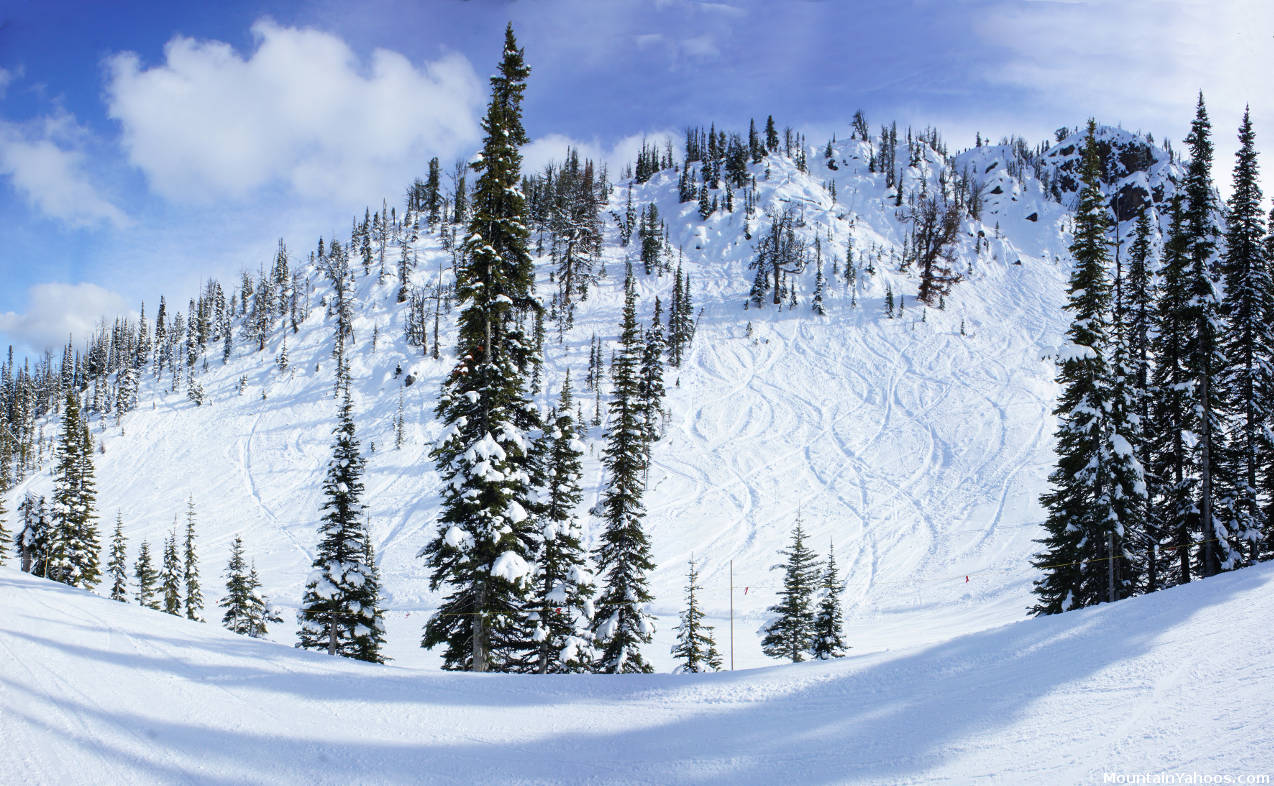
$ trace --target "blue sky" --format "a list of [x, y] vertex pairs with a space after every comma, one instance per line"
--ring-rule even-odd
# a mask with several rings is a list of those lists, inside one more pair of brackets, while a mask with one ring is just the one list
[[[488, 76], [497, 61], [504, 22], [512, 20], [532, 70], [525, 106], [532, 166], [558, 155], [569, 142], [617, 167], [642, 139], [701, 123], [743, 129], [752, 116], [803, 129], [813, 144], [845, 130], [855, 109], [862, 108], [872, 122], [937, 126], [955, 147], [971, 144], [975, 130], [993, 139], [1012, 132], [1034, 141], [1089, 117], [1180, 141], [1187, 129], [1198, 89], [1207, 97], [1218, 147], [1217, 176], [1227, 179], [1242, 105], [1250, 100], [1261, 149], [1274, 137], [1274, 104], [1262, 83], [1274, 61], [1274, 12], [1262, 0], [1113, 2], [992, 0], [694, 2], [690, 0], [494, 0], [124, 3], [10, 0], [0, 11], [0, 348], [13, 343], [21, 355], [83, 335], [100, 316], [134, 311], [143, 299], [153, 309], [161, 292], [183, 303], [209, 275], [227, 280], [267, 262], [280, 236], [298, 253], [323, 236], [348, 233], [351, 218], [387, 196], [394, 204], [433, 154], [447, 167], [476, 148]], [[1274, 164], [1263, 160], [1268, 185]]]

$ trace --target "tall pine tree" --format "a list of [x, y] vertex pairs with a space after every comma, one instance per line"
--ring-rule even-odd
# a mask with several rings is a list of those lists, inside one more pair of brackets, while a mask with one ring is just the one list
[[1274, 451], [1266, 424], [1274, 421], [1274, 383], [1271, 379], [1271, 365], [1274, 361], [1274, 335], [1270, 324], [1274, 314], [1274, 287], [1265, 242], [1265, 227], [1254, 133], [1249, 112], [1245, 111], [1238, 135], [1239, 143], [1229, 206], [1224, 263], [1225, 296], [1220, 305], [1226, 330], [1221, 340], [1226, 365], [1219, 381], [1225, 406], [1234, 415], [1225, 455], [1226, 475], [1232, 480], [1231, 530], [1244, 559], [1253, 562], [1259, 558], [1260, 545], [1266, 526], [1266, 512], [1259, 498], [1262, 476], [1274, 457]]
[[92, 460], [92, 447], [87, 425], [81, 416], [78, 398], [73, 389], [67, 391], [64, 407], [62, 431], [56, 454], [55, 479], [52, 506], [52, 529], [47, 571], [49, 577], [75, 587], [94, 588], [100, 579], [98, 534], [94, 506], [96, 496]]
[[537, 673], [585, 672], [591, 668], [593, 659], [591, 624], [593, 613], [593, 579], [581, 541], [582, 533], [575, 512], [581, 500], [581, 459], [584, 449], [574, 420], [569, 371], [564, 381], [557, 407], [551, 414], [547, 431], [545, 498], [541, 515], [542, 525], [541, 543], [535, 569], [533, 605], [538, 624], [534, 638], [538, 642], [536, 668]]
[[137, 581], [136, 602], [142, 607], [158, 610], [160, 606], [156, 596], [156, 584], [159, 580], [159, 574], [153, 564], [148, 543], [144, 540], [140, 547], [139, 554], [134, 569], [134, 575]]
[[433, 453], [444, 487], [438, 535], [420, 552], [431, 572], [430, 588], [448, 587], [441, 607], [425, 626], [422, 647], [444, 646], [444, 669], [482, 671], [512, 668], [532, 646], [527, 608], [531, 564], [537, 541], [532, 513], [536, 491], [531, 485], [530, 433], [539, 427], [538, 414], [528, 397], [529, 376], [535, 363], [535, 341], [524, 332], [525, 315], [540, 308], [535, 300], [526, 203], [520, 187], [520, 148], [527, 140], [521, 119], [521, 102], [529, 72], [510, 25], [506, 30], [502, 62], [491, 82], [491, 96], [483, 126], [485, 134], [481, 156], [472, 166], [479, 174], [472, 196], [471, 217], [457, 272], [457, 294], [461, 304], [457, 364], [443, 384], [436, 412], [447, 428]]
[[1102, 164], [1094, 137], [1095, 125], [1091, 120], [1083, 151], [1082, 186], [1070, 250], [1073, 260], [1067, 309], [1072, 313], [1068, 347], [1062, 354], [1057, 380], [1063, 390], [1054, 413], [1059, 417], [1057, 466], [1049, 479], [1053, 488], [1040, 499], [1049, 512], [1045, 524], [1044, 550], [1036, 555], [1032, 564], [1045, 574], [1035, 582], [1035, 614], [1052, 614], [1130, 596], [1136, 587], [1129, 534], [1140, 531], [1140, 518], [1144, 513], [1144, 479], [1127, 437], [1129, 416], [1111, 359], [1114, 343], [1108, 329], [1110, 305], [1108, 222], [1101, 186]]
[[653, 619], [645, 607], [652, 599], [646, 575], [655, 568], [643, 524], [644, 513], [645, 419], [639, 392], [639, 367], [642, 350], [641, 332], [636, 317], [636, 291], [630, 274], [626, 280], [619, 346], [612, 363], [611, 375], [613, 386], [605, 448], [602, 461], [608, 479], [600, 501], [605, 528], [595, 552], [595, 562], [604, 582], [597, 604], [594, 629], [599, 649], [598, 670], [609, 673], [640, 673], [654, 671], [641, 654], [641, 645], [649, 643], [654, 631]]
[[1193, 449], [1199, 482], [1196, 500], [1199, 542], [1195, 557], [1195, 568], [1203, 577], [1236, 567], [1242, 557], [1225, 501], [1234, 483], [1226, 472], [1224, 431], [1225, 405], [1220, 378], [1226, 364], [1221, 344], [1225, 329], [1220, 300], [1221, 269], [1216, 251], [1219, 235], [1211, 176], [1213, 149], [1210, 137], [1210, 125], [1201, 93], [1186, 142], [1191, 152], [1182, 189], [1185, 195], [1184, 218], [1189, 299], [1187, 310], [1192, 327], [1188, 335], [1186, 361], [1191, 384], [1192, 402], [1198, 418]]

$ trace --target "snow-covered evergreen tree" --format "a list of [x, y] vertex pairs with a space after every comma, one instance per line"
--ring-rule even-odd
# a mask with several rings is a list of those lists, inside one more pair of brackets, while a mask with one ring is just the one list
[[680, 622], [677, 628], [677, 639], [670, 653], [681, 662], [675, 671], [679, 673], [695, 673], [720, 670], [722, 661], [713, 636], [713, 628], [705, 623], [699, 600], [700, 587], [698, 583], [698, 567], [692, 557], [688, 569], [686, 589], [686, 605], [680, 616]]
[[196, 621], [204, 621], [202, 617], [204, 602], [199, 582], [198, 560], [195, 548], [195, 508], [192, 494], [188, 500], [183, 559], [184, 565], [184, 595], [183, 602], [185, 614], [188, 619]]
[[159, 573], [154, 567], [150, 552], [149, 544], [144, 540], [140, 547], [138, 557], [134, 567], [134, 575], [137, 581], [136, 602], [143, 607], [158, 610], [160, 606], [156, 594], [156, 585], [160, 578]]
[[663, 379], [663, 357], [666, 347], [663, 335], [661, 302], [656, 298], [654, 312], [650, 328], [646, 332], [640, 367], [638, 389], [642, 411], [646, 457], [648, 462], [652, 444], [661, 436], [663, 418], [663, 401], [665, 394]]
[[165, 540], [162, 565], [160, 577], [162, 602], [162, 610], [166, 613], [176, 616], [182, 616], [182, 580], [184, 572], [177, 546], [176, 526]]
[[127, 560], [126, 543], [122, 528], [122, 515], [117, 513], [117, 517], [111, 543], [111, 550], [108, 565], [108, 574], [111, 578], [112, 585], [110, 595], [111, 599], [122, 602], [127, 602]]
[[1161, 545], [1148, 552], [1152, 556], [1164, 555], [1163, 565], [1154, 568], [1159, 575], [1157, 586], [1164, 587], [1191, 581], [1190, 551], [1197, 522], [1195, 499], [1196, 470], [1193, 440], [1198, 431], [1198, 413], [1190, 399], [1192, 383], [1188, 353], [1190, 334], [1193, 328], [1182, 198], [1178, 195], [1172, 200], [1170, 226], [1163, 250], [1151, 343], [1151, 354], [1154, 359], [1151, 387], [1151, 425], [1147, 432], [1151, 463], [1147, 474], [1154, 484], [1153, 519], [1149, 531]]
[[641, 654], [640, 646], [649, 643], [654, 631], [653, 619], [646, 607], [652, 600], [647, 576], [654, 568], [644, 523], [645, 418], [639, 391], [639, 367], [642, 350], [641, 332], [636, 317], [636, 291], [630, 274], [626, 280], [619, 346], [611, 366], [612, 394], [603, 460], [607, 483], [602, 495], [601, 507], [605, 528], [593, 557], [602, 581], [593, 628], [599, 650], [597, 670], [609, 673], [637, 673], [654, 671]]
[[829, 552], [821, 577], [821, 591], [814, 623], [814, 631], [811, 653], [815, 659], [823, 660], [844, 657], [849, 648], [844, 639], [844, 621], [841, 601], [844, 585], [840, 578], [834, 552], [834, 546], [829, 544]]
[[218, 606], [225, 610], [222, 620], [223, 627], [233, 632], [255, 638], [263, 638], [268, 632], [268, 624], [282, 622], [282, 618], [271, 606], [268, 600], [260, 591], [260, 582], [254, 565], [250, 568], [244, 557], [242, 537], [236, 535], [232, 548], [231, 556], [224, 574], [226, 581], [226, 595], [218, 602]]
[[813, 603], [819, 581], [820, 567], [816, 554], [806, 545], [803, 525], [798, 515], [790, 546], [779, 553], [785, 557], [785, 562], [773, 566], [772, 570], [783, 570], [783, 588], [778, 592], [779, 601], [767, 610], [773, 617], [762, 629], [763, 636], [761, 644], [763, 653], [770, 657], [788, 659], [792, 662], [802, 662], [811, 651], [815, 634], [815, 614]]
[[45, 497], [36, 498], [28, 493], [20, 504], [18, 510], [22, 528], [15, 538], [15, 545], [18, 551], [21, 569], [34, 575], [48, 577], [51, 529]]
[[1123, 335], [1126, 348], [1123, 354], [1127, 369], [1125, 381], [1128, 398], [1130, 441], [1134, 458], [1145, 468], [1146, 493], [1143, 498], [1142, 532], [1134, 534], [1133, 549], [1141, 566], [1142, 586], [1146, 592], [1158, 590], [1162, 584], [1164, 569], [1158, 502], [1161, 482], [1150, 470], [1153, 466], [1151, 431], [1153, 406], [1151, 337], [1154, 329], [1156, 292], [1153, 275], [1152, 242], [1150, 208], [1143, 208], [1138, 217], [1131, 245], [1124, 297]]
[[1044, 548], [1031, 563], [1045, 574], [1035, 582], [1035, 614], [1052, 614], [1132, 595], [1136, 564], [1130, 558], [1129, 533], [1140, 531], [1140, 519], [1144, 512], [1144, 480], [1127, 437], [1129, 414], [1112, 365], [1113, 343], [1108, 327], [1110, 306], [1108, 219], [1101, 189], [1101, 161], [1094, 137], [1095, 125], [1091, 120], [1083, 150], [1082, 187], [1070, 250], [1074, 259], [1066, 308], [1072, 316], [1067, 348], [1061, 353], [1058, 383], [1063, 388], [1055, 412], [1059, 418], [1057, 464], [1049, 479], [1053, 488], [1040, 499], [1049, 512], [1045, 525]]
[[1220, 308], [1227, 329], [1221, 340], [1226, 364], [1219, 381], [1222, 399], [1233, 416], [1224, 462], [1232, 485], [1229, 509], [1232, 519], [1230, 529], [1241, 552], [1240, 558], [1253, 563], [1259, 558], [1261, 540], [1267, 528], [1266, 511], [1259, 496], [1264, 472], [1274, 464], [1274, 445], [1266, 424], [1274, 422], [1274, 326], [1274, 285], [1265, 243], [1265, 226], [1254, 133], [1249, 112], [1245, 111], [1238, 135], [1239, 142], [1228, 214], [1223, 270], [1226, 290]]
[[1191, 152], [1182, 189], [1185, 195], [1184, 219], [1190, 300], [1188, 310], [1193, 326], [1188, 338], [1186, 358], [1192, 384], [1192, 404], [1198, 415], [1198, 428], [1193, 448], [1199, 481], [1196, 497], [1200, 540], [1195, 557], [1195, 568], [1203, 577], [1236, 567], [1241, 561], [1239, 534], [1234, 528], [1227, 502], [1234, 484], [1224, 461], [1226, 451], [1224, 421], [1227, 416], [1220, 377], [1227, 363], [1222, 353], [1222, 339], [1226, 330], [1220, 304], [1221, 268], [1217, 250], [1219, 234], [1211, 175], [1213, 149], [1210, 137], [1210, 125], [1201, 93], [1186, 142]]
[[73, 586], [93, 589], [100, 580], [99, 553], [100, 548], [94, 506], [96, 498], [90, 437], [87, 425], [81, 416], [78, 398], [71, 389], [65, 397], [61, 435], [56, 454], [55, 480], [51, 510], [52, 524], [48, 562], [48, 577]]
[[343, 398], [334, 433], [331, 458], [323, 485], [324, 501], [319, 541], [298, 614], [298, 647], [364, 660], [378, 661], [379, 623], [381, 611], [377, 608], [372, 570], [367, 563], [367, 534], [363, 525], [363, 473], [365, 461], [360, 452], [352, 415], [353, 405], [348, 386], [342, 386]]
[[581, 541], [582, 533], [575, 512], [581, 500], [581, 458], [585, 447], [578, 437], [568, 370], [556, 409], [551, 412], [546, 430], [545, 469], [546, 482], [542, 509], [540, 550], [535, 563], [532, 606], [536, 628], [537, 656], [534, 668], [539, 674], [589, 671], [593, 661], [591, 622], [593, 614], [593, 579]]
[[491, 82], [491, 97], [483, 124], [485, 135], [481, 156], [472, 166], [480, 173], [472, 197], [470, 222], [457, 272], [456, 290], [461, 304], [457, 366], [444, 382], [436, 412], [447, 428], [432, 453], [444, 482], [438, 535], [420, 552], [431, 572], [430, 587], [447, 589], [442, 605], [425, 627], [422, 647], [444, 646], [444, 669], [481, 671], [510, 669], [534, 648], [526, 607], [537, 536], [531, 513], [535, 496], [530, 469], [531, 433], [539, 428], [538, 413], [527, 396], [536, 343], [524, 330], [525, 316], [536, 309], [525, 200], [520, 187], [520, 146], [527, 141], [521, 120], [521, 101], [529, 72], [510, 25], [506, 30], [502, 62]]

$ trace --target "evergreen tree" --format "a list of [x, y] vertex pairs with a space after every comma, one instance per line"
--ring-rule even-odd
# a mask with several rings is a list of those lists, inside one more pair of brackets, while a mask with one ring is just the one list
[[1063, 391], [1054, 413], [1059, 417], [1057, 466], [1049, 479], [1053, 488], [1040, 499], [1049, 512], [1045, 525], [1044, 549], [1031, 563], [1045, 574], [1035, 582], [1035, 614], [1052, 614], [1132, 595], [1135, 563], [1130, 560], [1129, 533], [1139, 532], [1144, 509], [1144, 480], [1127, 438], [1129, 418], [1111, 366], [1112, 343], [1108, 334], [1110, 286], [1106, 273], [1109, 261], [1105, 200], [1100, 189], [1102, 163], [1094, 138], [1095, 124], [1091, 120], [1083, 151], [1082, 186], [1070, 251], [1074, 260], [1066, 309], [1071, 312], [1070, 345], [1061, 355], [1058, 382]]
[[686, 606], [680, 617], [680, 623], [677, 628], [677, 640], [670, 653], [682, 663], [674, 670], [678, 673], [696, 673], [720, 670], [722, 661], [713, 637], [713, 628], [705, 623], [699, 603], [698, 595], [701, 590], [698, 584], [698, 569], [693, 557], [689, 562], [686, 590]]
[[814, 623], [814, 632], [811, 653], [815, 659], [823, 660], [844, 657], [848, 648], [843, 635], [844, 624], [841, 600], [844, 586], [840, 579], [833, 546], [829, 544], [829, 554], [821, 579], [821, 595]]
[[364, 487], [362, 479], [365, 464], [355, 432], [349, 387], [342, 384], [343, 398], [333, 436], [332, 455], [323, 485], [324, 500], [319, 542], [298, 614], [298, 647], [364, 660], [379, 661], [377, 653], [380, 637], [380, 611], [377, 607], [372, 569], [366, 562], [367, 534], [362, 524]]
[[1265, 230], [1255, 140], [1249, 112], [1245, 111], [1238, 135], [1239, 143], [1229, 206], [1224, 261], [1225, 295], [1220, 308], [1227, 329], [1221, 340], [1226, 365], [1219, 381], [1225, 406], [1234, 416], [1225, 462], [1226, 474], [1233, 484], [1230, 529], [1249, 563], [1258, 560], [1263, 532], [1267, 529], [1266, 512], [1259, 499], [1262, 477], [1274, 458], [1274, 446], [1264, 424], [1274, 421], [1274, 380], [1270, 379], [1274, 357], [1274, 337], [1271, 333], [1271, 321], [1274, 317], [1274, 286], [1265, 244]]
[[226, 595], [217, 603], [219, 607], [225, 609], [222, 620], [223, 627], [233, 632], [255, 638], [263, 638], [267, 633], [268, 624], [283, 621], [270, 605], [268, 600], [260, 591], [260, 584], [254, 564], [250, 569], [244, 558], [242, 538], [236, 534], [232, 547], [232, 553], [225, 572], [226, 584]]
[[1236, 567], [1241, 559], [1239, 533], [1233, 530], [1224, 502], [1234, 483], [1226, 472], [1223, 421], [1226, 413], [1219, 376], [1225, 367], [1221, 341], [1225, 328], [1220, 308], [1220, 267], [1216, 252], [1219, 230], [1216, 224], [1213, 186], [1211, 182], [1212, 144], [1210, 138], [1210, 123], [1200, 94], [1195, 117], [1186, 141], [1191, 153], [1184, 180], [1184, 223], [1190, 299], [1188, 310], [1192, 324], [1187, 343], [1187, 365], [1192, 384], [1193, 406], [1199, 417], [1196, 443], [1193, 448], [1199, 480], [1196, 502], [1198, 513], [1200, 543], [1195, 556], [1196, 568], [1200, 575], [1207, 576]]
[[660, 436], [663, 414], [663, 401], [665, 394], [663, 379], [663, 355], [666, 349], [662, 327], [662, 310], [660, 301], [656, 297], [654, 313], [650, 327], [646, 332], [638, 383], [638, 392], [644, 427], [645, 454], [648, 463], [651, 446]]
[[191, 620], [198, 621], [203, 621], [202, 614], [204, 602], [199, 583], [198, 562], [194, 544], [195, 532], [195, 508], [192, 495], [188, 499], [187, 518], [184, 546], [184, 608], [186, 617]]
[[122, 516], [118, 514], [112, 539], [110, 557], [108, 564], [108, 573], [113, 581], [110, 596], [112, 600], [127, 602], [127, 561], [126, 544], [122, 529]]
[[93, 589], [100, 579], [98, 534], [93, 507], [96, 499], [90, 438], [87, 425], [81, 418], [78, 398], [73, 390], [68, 390], [64, 406], [62, 432], [57, 450], [52, 510], [52, 532], [47, 576], [68, 585]]
[[1189, 287], [1187, 247], [1181, 196], [1177, 195], [1172, 201], [1169, 234], [1164, 245], [1150, 350], [1154, 361], [1151, 385], [1152, 402], [1148, 444], [1151, 461], [1148, 474], [1154, 484], [1154, 518], [1148, 531], [1161, 545], [1150, 550], [1150, 557], [1157, 557], [1162, 550], [1165, 557], [1176, 561], [1175, 569], [1169, 570], [1166, 559], [1161, 572], [1157, 559], [1151, 567], [1158, 576], [1157, 587], [1189, 582], [1191, 578], [1190, 551], [1193, 531], [1197, 528], [1198, 516], [1194, 495], [1196, 473], [1195, 456], [1187, 440], [1188, 435], [1198, 434], [1197, 413], [1190, 399], [1192, 383], [1189, 360], [1189, 336], [1194, 328]]
[[175, 528], [165, 540], [161, 573], [160, 577], [163, 611], [174, 616], [182, 616], [181, 589], [183, 570], [177, 547], [177, 537]]
[[762, 650], [768, 657], [785, 658], [800, 663], [813, 648], [815, 633], [815, 613], [812, 607], [814, 596], [819, 580], [820, 567], [816, 555], [805, 544], [805, 535], [802, 523], [798, 515], [790, 547], [778, 552], [786, 558], [785, 563], [773, 565], [772, 570], [783, 570], [784, 576], [778, 602], [767, 610], [774, 616], [763, 628]]
[[271, 605], [267, 597], [260, 592], [261, 584], [254, 562], [250, 567], [248, 578], [249, 595], [249, 625], [244, 634], [254, 638], [264, 638], [268, 632], [268, 624], [283, 622], [282, 616]]
[[[5, 506], [5, 500], [7, 481], [7, 477], [0, 473], [0, 567], [5, 564], [7, 557], [10, 534], [5, 525], [7, 514]], [[0, 429], [4, 429], [4, 424], [0, 421]], [[1, 441], [4, 435], [0, 435]]]
[[158, 610], [160, 606], [156, 597], [156, 585], [160, 577], [158, 572], [153, 566], [148, 542], [143, 541], [140, 547], [139, 554], [134, 569], [134, 575], [137, 581], [137, 591], [136, 598], [138, 605], [147, 608]]
[[593, 579], [581, 541], [582, 533], [575, 512], [581, 500], [581, 457], [585, 449], [577, 434], [568, 370], [556, 409], [551, 413], [547, 431], [545, 500], [543, 505], [541, 543], [534, 576], [534, 605], [537, 628], [534, 638], [538, 643], [536, 669], [538, 673], [561, 673], [586, 671], [591, 668], [593, 657], [591, 624], [593, 613]]
[[[363, 588], [364, 601], [363, 608], [364, 612], [365, 630], [357, 631], [356, 642], [358, 649], [354, 657], [367, 662], [384, 663], [389, 659], [382, 654], [386, 639], [381, 594], [381, 576], [370, 537], [366, 537], [363, 558], [367, 568], [365, 584]], [[259, 587], [254, 565], [250, 579]], [[370, 607], [371, 612], [370, 619], [366, 613]]]
[[1123, 324], [1126, 347], [1125, 355], [1128, 371], [1126, 382], [1129, 393], [1130, 441], [1133, 455], [1147, 470], [1145, 474], [1147, 491], [1143, 499], [1145, 507], [1142, 519], [1142, 529], [1135, 547], [1142, 569], [1144, 590], [1148, 592], [1160, 589], [1163, 575], [1163, 534], [1160, 530], [1158, 502], [1162, 483], [1153, 471], [1152, 441], [1150, 437], [1154, 398], [1151, 393], [1152, 377], [1152, 359], [1151, 338], [1154, 328], [1156, 294], [1152, 274], [1151, 222], [1149, 209], [1143, 208], [1137, 220], [1130, 252], [1124, 310], [1126, 315]]
[[485, 134], [481, 157], [473, 165], [479, 176], [472, 195], [469, 229], [457, 275], [457, 293], [462, 304], [456, 367], [444, 382], [436, 412], [448, 428], [433, 453], [444, 487], [438, 535], [420, 552], [431, 572], [430, 588], [449, 588], [441, 606], [425, 627], [422, 647], [444, 646], [444, 669], [481, 671], [506, 669], [533, 647], [526, 607], [536, 535], [530, 512], [534, 507], [530, 475], [530, 432], [538, 428], [538, 414], [527, 395], [535, 344], [524, 330], [525, 316], [536, 309], [532, 263], [527, 244], [529, 218], [520, 186], [520, 146], [527, 141], [521, 120], [521, 101], [529, 71], [509, 25], [499, 72], [491, 78], [491, 98], [483, 125]]
[[609, 673], [640, 673], [654, 671], [641, 654], [640, 645], [649, 643], [654, 632], [653, 619], [645, 607], [652, 600], [646, 576], [654, 567], [642, 522], [645, 512], [642, 501], [645, 464], [645, 420], [638, 389], [641, 338], [636, 316], [636, 294], [631, 275], [626, 279], [619, 348], [612, 362], [611, 375], [613, 386], [607, 442], [602, 461], [608, 481], [601, 500], [605, 529], [593, 556], [604, 583], [597, 605], [593, 628], [600, 649], [597, 670]]
[[41, 497], [37, 499], [27, 493], [18, 510], [23, 527], [14, 540], [18, 551], [21, 569], [34, 575], [48, 577], [49, 552], [52, 533], [45, 498]]
[[217, 605], [226, 610], [221, 621], [226, 629], [239, 634], [246, 634], [250, 627], [251, 600], [246, 561], [243, 554], [243, 544], [241, 536], [236, 535], [232, 545], [232, 552], [224, 574], [226, 579], [226, 594]]

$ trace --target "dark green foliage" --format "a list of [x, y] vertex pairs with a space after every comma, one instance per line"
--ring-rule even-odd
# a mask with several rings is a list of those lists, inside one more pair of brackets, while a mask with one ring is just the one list
[[661, 303], [656, 296], [654, 312], [650, 328], [646, 332], [638, 383], [638, 395], [643, 412], [644, 432], [648, 459], [650, 445], [661, 437], [663, 414], [663, 401], [665, 394], [663, 379], [663, 357], [666, 347], [663, 335]]
[[713, 628], [705, 623], [699, 600], [698, 570], [693, 557], [689, 563], [686, 590], [686, 606], [680, 616], [680, 622], [677, 628], [677, 639], [670, 653], [682, 663], [675, 669], [679, 673], [695, 673], [720, 670], [722, 661], [713, 637]]
[[192, 495], [188, 500], [187, 519], [185, 534], [183, 558], [184, 566], [184, 610], [187, 618], [196, 621], [203, 621], [202, 614], [204, 602], [199, 583], [198, 560], [194, 545], [195, 533], [195, 508]]
[[546, 494], [541, 515], [541, 542], [534, 576], [533, 619], [536, 623], [537, 658], [535, 668], [538, 673], [562, 673], [588, 671], [593, 661], [591, 622], [592, 610], [593, 580], [581, 541], [582, 533], [575, 512], [581, 500], [580, 480], [583, 445], [578, 439], [568, 371], [556, 409], [550, 415], [546, 432]]
[[268, 600], [260, 591], [260, 583], [254, 566], [250, 568], [244, 559], [242, 537], [237, 535], [232, 545], [232, 553], [225, 572], [226, 584], [226, 595], [217, 605], [225, 610], [222, 621], [224, 627], [233, 632], [255, 638], [263, 638], [268, 632], [268, 624], [282, 622], [281, 618], [270, 605]]
[[100, 581], [98, 534], [94, 506], [96, 500], [91, 441], [87, 425], [81, 418], [78, 398], [73, 390], [67, 392], [64, 406], [62, 432], [56, 453], [55, 482], [51, 509], [52, 523], [48, 561], [48, 577], [69, 585], [91, 589]]
[[182, 615], [181, 589], [183, 569], [177, 547], [177, 538], [175, 529], [165, 541], [160, 579], [161, 583], [162, 609], [165, 613], [177, 616]]
[[127, 561], [126, 544], [122, 528], [122, 516], [118, 514], [111, 544], [110, 558], [108, 562], [108, 571], [112, 584], [110, 598], [120, 602], [127, 602]]
[[1083, 157], [1083, 182], [1070, 251], [1074, 259], [1067, 309], [1071, 314], [1067, 348], [1062, 352], [1057, 380], [1063, 390], [1054, 413], [1060, 418], [1057, 433], [1057, 466], [1049, 478], [1052, 489], [1040, 499], [1048, 510], [1043, 547], [1031, 563], [1043, 572], [1033, 587], [1039, 599], [1032, 611], [1037, 614], [1052, 614], [1130, 596], [1135, 590], [1136, 563], [1130, 559], [1130, 533], [1138, 533], [1145, 510], [1143, 481], [1128, 440], [1128, 414], [1111, 365], [1113, 345], [1106, 329], [1110, 305], [1109, 258], [1106, 205], [1100, 188], [1101, 164], [1094, 137], [1095, 124], [1090, 121]]
[[1148, 531], [1160, 545], [1151, 547], [1149, 553], [1156, 579], [1153, 589], [1191, 581], [1190, 557], [1191, 533], [1197, 526], [1197, 511], [1194, 500], [1195, 455], [1186, 440], [1188, 434], [1197, 434], [1197, 413], [1190, 400], [1192, 381], [1188, 349], [1193, 323], [1190, 311], [1187, 247], [1181, 198], [1177, 195], [1172, 202], [1170, 230], [1164, 244], [1159, 286], [1150, 344], [1154, 362], [1151, 381], [1151, 422], [1146, 434], [1150, 461], [1147, 475], [1154, 482], [1153, 519]]
[[1219, 378], [1225, 365], [1221, 343], [1224, 327], [1219, 298], [1221, 272], [1216, 250], [1219, 237], [1211, 176], [1212, 148], [1209, 119], [1200, 93], [1195, 118], [1185, 141], [1191, 153], [1183, 185], [1185, 200], [1183, 216], [1189, 299], [1186, 310], [1192, 328], [1188, 336], [1186, 359], [1192, 384], [1193, 406], [1198, 415], [1197, 441], [1193, 448], [1198, 475], [1197, 502], [1199, 543], [1195, 556], [1195, 570], [1203, 577], [1236, 567], [1241, 561], [1237, 532], [1232, 531], [1228, 512], [1225, 508], [1226, 495], [1232, 484], [1223, 461], [1226, 449], [1224, 428], [1225, 410]]
[[363, 474], [365, 462], [356, 436], [349, 390], [345, 386], [342, 404], [333, 433], [332, 455], [323, 485], [324, 501], [319, 541], [298, 614], [298, 647], [380, 663], [379, 646], [384, 636], [372, 567], [367, 563], [368, 545], [363, 520]]
[[1265, 242], [1265, 227], [1254, 133], [1249, 114], [1246, 110], [1238, 134], [1239, 144], [1229, 205], [1223, 270], [1226, 293], [1220, 308], [1227, 329], [1221, 340], [1226, 364], [1219, 381], [1225, 406], [1234, 415], [1227, 452], [1224, 457], [1225, 473], [1230, 482], [1230, 530], [1243, 559], [1251, 563], [1258, 559], [1269, 525], [1260, 494], [1266, 472], [1274, 463], [1274, 445], [1266, 426], [1274, 417], [1274, 381], [1271, 377], [1271, 363], [1274, 359], [1274, 337], [1271, 333], [1271, 321], [1274, 317], [1274, 286]]
[[815, 634], [815, 612], [813, 608], [814, 595], [819, 582], [820, 566], [815, 553], [806, 546], [803, 526], [798, 516], [790, 547], [778, 552], [786, 558], [785, 563], [774, 565], [772, 570], [783, 570], [783, 587], [778, 593], [779, 601], [767, 610], [773, 616], [763, 629], [762, 650], [768, 657], [789, 659], [793, 663], [803, 661], [812, 650]]
[[457, 293], [461, 303], [457, 364], [443, 384], [436, 413], [447, 428], [432, 454], [444, 483], [438, 532], [420, 553], [430, 570], [431, 589], [448, 588], [441, 606], [425, 627], [422, 647], [444, 646], [444, 669], [482, 671], [521, 668], [533, 647], [526, 607], [530, 566], [536, 546], [529, 432], [539, 428], [537, 409], [528, 400], [529, 377], [536, 362], [534, 341], [524, 332], [525, 316], [538, 309], [528, 239], [526, 204], [520, 189], [520, 147], [527, 139], [521, 120], [521, 101], [529, 71], [510, 27], [506, 31], [503, 60], [491, 83], [491, 98], [483, 125], [486, 134], [480, 159], [473, 166], [480, 173], [472, 197], [472, 215], [457, 274]]
[[158, 610], [160, 606], [156, 594], [156, 585], [160, 577], [158, 572], [153, 565], [149, 545], [145, 540], [140, 546], [139, 555], [134, 568], [134, 575], [137, 581], [136, 602], [143, 607]]
[[641, 654], [640, 645], [649, 643], [653, 634], [653, 620], [646, 607], [652, 600], [646, 577], [654, 567], [642, 521], [644, 517], [645, 417], [639, 390], [639, 366], [642, 349], [640, 329], [636, 317], [636, 295], [631, 275], [626, 281], [619, 347], [611, 364], [612, 395], [603, 461], [608, 484], [602, 494], [601, 507], [605, 528], [593, 557], [604, 584], [597, 605], [594, 627], [599, 653], [597, 670], [609, 673], [638, 673], [654, 671]]
[[811, 648], [813, 658], [823, 660], [844, 657], [848, 648], [843, 636], [844, 624], [841, 601], [844, 585], [840, 579], [833, 546], [829, 545], [829, 554], [821, 577], [821, 594], [814, 622], [813, 642]]

